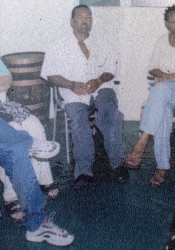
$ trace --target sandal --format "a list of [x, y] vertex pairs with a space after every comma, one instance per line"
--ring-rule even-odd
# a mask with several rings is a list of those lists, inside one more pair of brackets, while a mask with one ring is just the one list
[[168, 175], [168, 171], [166, 170], [157, 169], [154, 174], [149, 181], [149, 185], [152, 187], [159, 187], [164, 183], [165, 179]]
[[[53, 199], [57, 198], [59, 191], [58, 187], [59, 189], [59, 187], [57, 183], [53, 183], [48, 186], [48, 187], [44, 185], [40, 185], [40, 187], [43, 193], [50, 198]], [[57, 188], [57, 193], [56, 191]]]
[[21, 221], [25, 215], [25, 214], [22, 210], [20, 206], [19, 200], [15, 200], [7, 204], [5, 204], [5, 209], [7, 213], [10, 217], [16, 221]]

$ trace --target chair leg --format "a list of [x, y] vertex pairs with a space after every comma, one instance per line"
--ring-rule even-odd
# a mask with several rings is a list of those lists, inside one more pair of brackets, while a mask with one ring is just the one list
[[53, 141], [55, 141], [56, 135], [56, 126], [57, 114], [57, 110], [55, 106], [54, 116], [54, 120], [53, 131]]
[[66, 150], [67, 162], [69, 165], [70, 161], [70, 157], [69, 142], [69, 138], [68, 123], [68, 117], [66, 113], [67, 112], [64, 112], [65, 120], [65, 130], [66, 144]]

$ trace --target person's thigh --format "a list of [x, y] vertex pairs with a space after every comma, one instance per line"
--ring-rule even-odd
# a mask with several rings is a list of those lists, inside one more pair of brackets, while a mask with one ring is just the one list
[[31, 140], [31, 136], [25, 131], [18, 131], [15, 129], [2, 119], [0, 118], [0, 148], [2, 143], [2, 147], [19, 143], [23, 141]]

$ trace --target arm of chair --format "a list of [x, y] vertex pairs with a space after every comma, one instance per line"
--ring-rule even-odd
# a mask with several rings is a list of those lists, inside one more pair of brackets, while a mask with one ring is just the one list
[[56, 86], [52, 81], [48, 80], [47, 81], [51, 88], [52, 86], [53, 90], [53, 96], [54, 104], [55, 102], [58, 106], [62, 107], [64, 99], [61, 97], [59, 90], [59, 85], [57, 84]]
[[155, 77], [150, 75], [149, 76], [148, 74], [147, 79], [151, 81], [155, 80]]
[[58, 106], [62, 107], [64, 99], [62, 98], [59, 91], [59, 87], [55, 85], [53, 85], [53, 90], [54, 104], [55, 102]]
[[54, 87], [54, 97], [58, 105], [60, 105], [61, 108], [62, 105], [64, 100], [61, 96], [59, 91], [59, 87], [55, 86]]

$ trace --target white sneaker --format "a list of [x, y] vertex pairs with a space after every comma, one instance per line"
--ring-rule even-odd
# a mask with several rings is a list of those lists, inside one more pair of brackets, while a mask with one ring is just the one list
[[41, 242], [45, 241], [53, 245], [60, 246], [64, 246], [68, 245], [72, 243], [74, 239], [74, 236], [70, 234], [65, 230], [60, 228], [57, 226], [52, 222], [52, 218], [48, 218], [50, 219], [46, 219], [44, 223], [39, 227], [39, 229], [33, 232], [27, 231], [26, 234], [26, 238], [28, 241], [37, 242]]
[[29, 151], [29, 156], [30, 156], [42, 159], [46, 159], [51, 158], [55, 156], [59, 153], [60, 149], [60, 144], [56, 142], [52, 141], [46, 141], [34, 139], [33, 142], [32, 147]]

